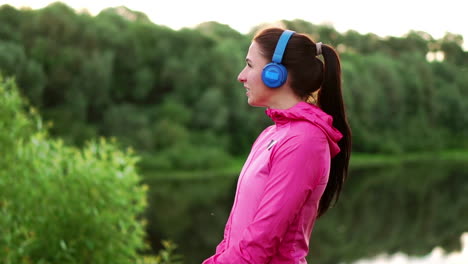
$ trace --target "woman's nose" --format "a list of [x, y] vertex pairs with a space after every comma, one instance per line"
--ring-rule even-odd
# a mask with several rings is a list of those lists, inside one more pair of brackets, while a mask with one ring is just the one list
[[239, 74], [237, 78], [239, 82], [243, 83], [246, 82], [246, 79], [244, 74], [244, 70], [242, 70]]

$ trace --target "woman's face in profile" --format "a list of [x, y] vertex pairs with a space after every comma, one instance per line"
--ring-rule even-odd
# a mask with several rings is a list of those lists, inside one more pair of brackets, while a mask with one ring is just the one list
[[274, 90], [266, 86], [263, 82], [261, 77], [263, 68], [269, 61], [260, 54], [260, 50], [258, 45], [254, 40], [249, 48], [246, 58], [246, 65], [243, 70], [239, 73], [238, 77], [238, 81], [244, 84], [244, 88], [246, 89], [246, 94], [248, 98], [248, 103], [252, 106], [267, 107]]

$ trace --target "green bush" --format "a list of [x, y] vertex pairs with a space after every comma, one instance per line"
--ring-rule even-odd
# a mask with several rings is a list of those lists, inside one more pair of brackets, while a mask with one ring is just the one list
[[183, 260], [182, 262], [183, 257], [181, 255], [175, 254], [175, 250], [177, 247], [177, 245], [171, 241], [166, 240], [162, 240], [164, 241], [161, 241], [163, 248], [159, 250], [158, 255], [154, 256], [143, 256], [141, 260], [138, 264], [183, 264]]
[[0, 263], [9, 264], [32, 263], [44, 264], [61, 263], [90, 263], [95, 264], [106, 263], [119, 264], [136, 263], [140, 259], [138, 251], [146, 248], [144, 241], [144, 223], [140, 217], [146, 206], [146, 197], [147, 187], [141, 184], [135, 169], [137, 158], [131, 151], [121, 151], [115, 142], [109, 142], [103, 139], [90, 142], [82, 149], [66, 146], [62, 141], [49, 137], [38, 114], [33, 111], [26, 111], [27, 106], [19, 95], [14, 80], [4, 80], [0, 76]]

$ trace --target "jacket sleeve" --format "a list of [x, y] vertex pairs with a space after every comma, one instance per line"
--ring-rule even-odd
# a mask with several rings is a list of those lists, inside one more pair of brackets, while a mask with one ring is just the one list
[[325, 137], [305, 135], [298, 135], [290, 138], [272, 148], [273, 152], [270, 159], [270, 172], [254, 219], [244, 232], [239, 245], [231, 247], [205, 260], [202, 264], [266, 264], [275, 255], [288, 227], [297, 215], [310, 194], [321, 179], [328, 171], [326, 162], [330, 162], [328, 142]]

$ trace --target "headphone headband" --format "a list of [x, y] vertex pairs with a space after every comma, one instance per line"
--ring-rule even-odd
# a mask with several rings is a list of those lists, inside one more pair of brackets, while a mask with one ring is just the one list
[[289, 30], [285, 30], [280, 37], [276, 46], [272, 60], [273, 62], [277, 63], [281, 63], [287, 44], [291, 36], [293, 35], [294, 31]]

